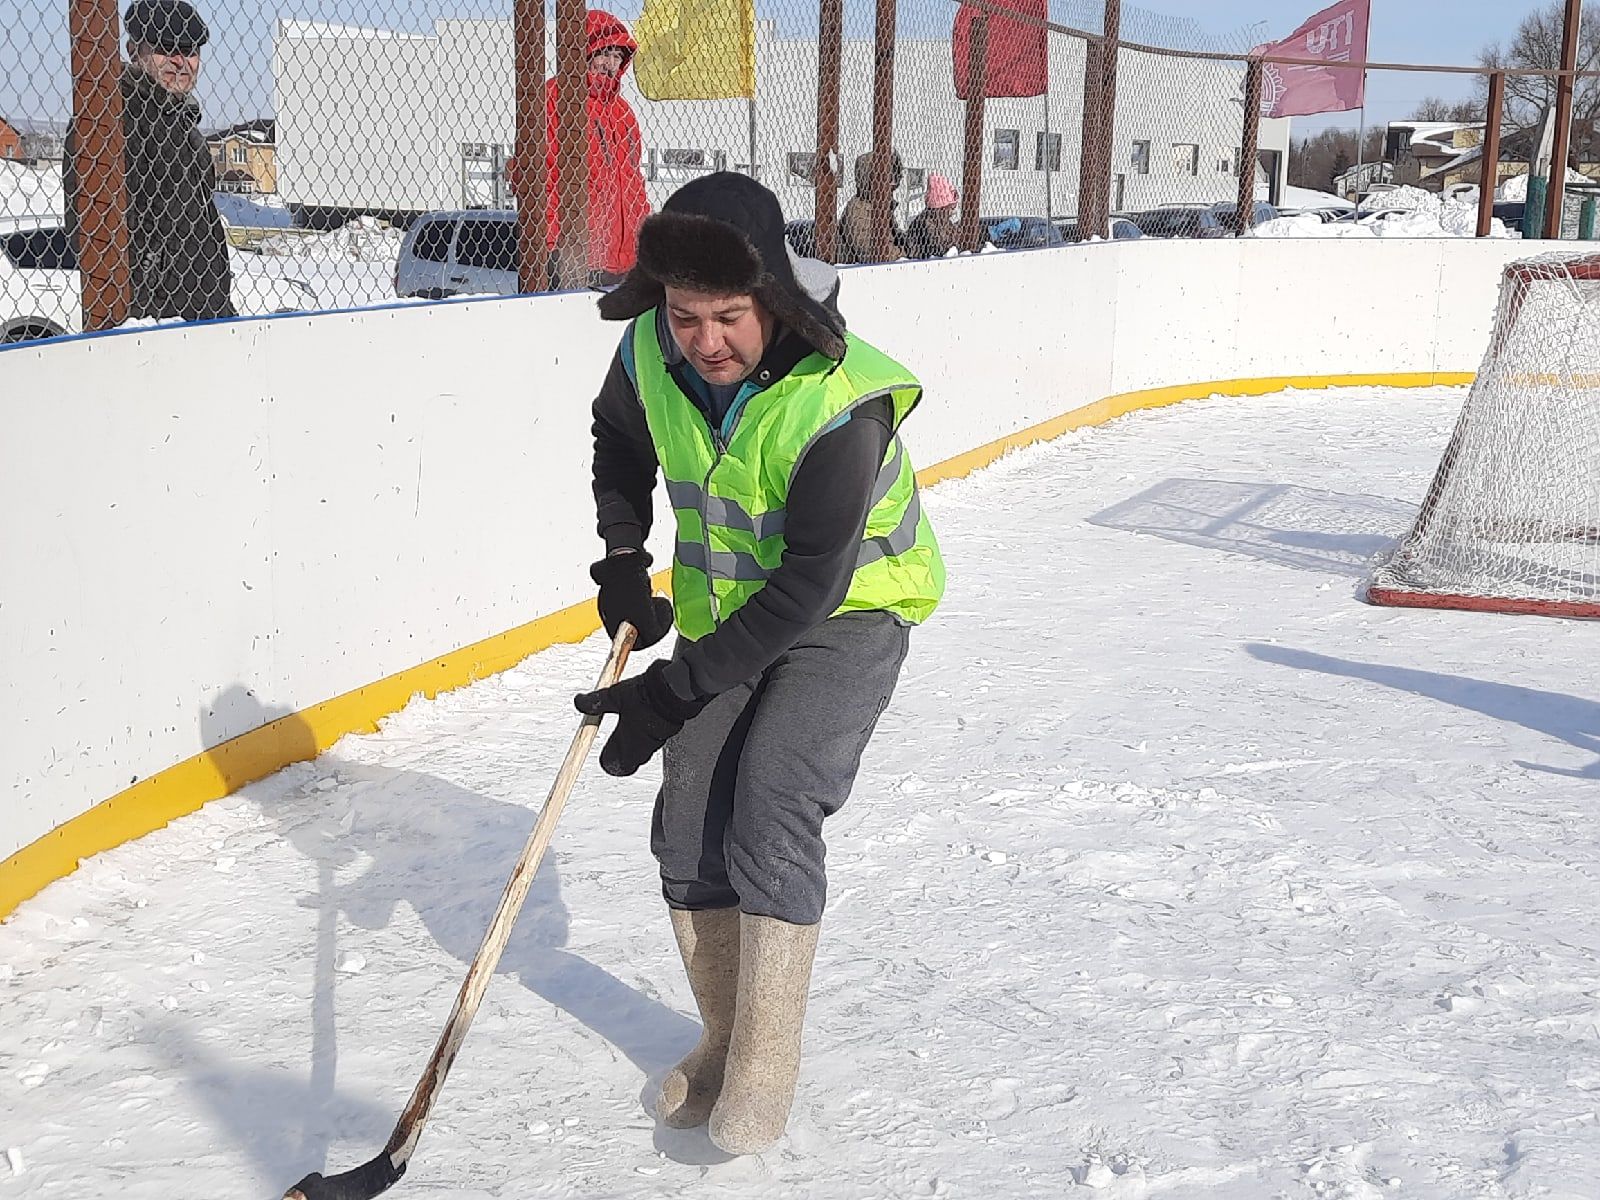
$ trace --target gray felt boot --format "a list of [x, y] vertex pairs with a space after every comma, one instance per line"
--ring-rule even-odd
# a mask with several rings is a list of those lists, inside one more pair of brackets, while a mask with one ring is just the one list
[[655, 1115], [666, 1125], [680, 1129], [706, 1124], [723, 1084], [724, 1068], [734, 1023], [740, 949], [740, 915], [737, 908], [697, 911], [669, 910], [672, 925], [704, 1028], [698, 1045], [666, 1076], [655, 1104]]
[[804, 1013], [820, 925], [796, 925], [769, 917], [742, 915], [737, 1007], [722, 1089], [710, 1117], [709, 1134], [714, 1145], [731, 1154], [752, 1154], [768, 1148], [783, 1135], [794, 1096], [800, 1060]]

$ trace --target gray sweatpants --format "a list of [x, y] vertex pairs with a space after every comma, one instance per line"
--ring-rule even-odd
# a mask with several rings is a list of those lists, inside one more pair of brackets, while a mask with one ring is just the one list
[[664, 746], [664, 777], [653, 820], [652, 849], [659, 862], [666, 902], [675, 909], [740, 908], [743, 912], [805, 925], [820, 921], [826, 900], [825, 850], [821, 824], [847, 800], [866, 744], [891, 696], [908, 649], [909, 629], [885, 612], [846, 613], [824, 621], [758, 677], [720, 695]]

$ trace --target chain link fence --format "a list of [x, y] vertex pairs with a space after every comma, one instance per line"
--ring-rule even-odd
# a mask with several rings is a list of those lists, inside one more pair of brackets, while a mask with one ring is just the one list
[[[258, 6], [235, 0], [9, 0], [0, 52], [0, 338], [17, 340], [146, 321], [353, 307], [454, 296], [610, 286], [630, 268], [637, 224], [687, 181], [716, 170], [752, 173], [779, 197], [795, 250], [843, 263], [1054, 246], [1101, 237], [1234, 237], [1286, 208], [1293, 125], [1269, 116], [1282, 66], [1249, 57], [1269, 40], [1265, 25], [1210, 34], [1197, 22], [1103, 0], [596, 0], [275, 0]], [[1388, 211], [1444, 200], [1477, 184], [1488, 130], [1386, 130], [1356, 164], [1332, 162], [1319, 188]], [[1530, 139], [1526, 117], [1535, 82], [1513, 76], [1501, 149]], [[1584, 232], [1581, 188], [1568, 202], [1570, 235]], [[1592, 119], [1576, 138], [1580, 161], [1595, 133]]]

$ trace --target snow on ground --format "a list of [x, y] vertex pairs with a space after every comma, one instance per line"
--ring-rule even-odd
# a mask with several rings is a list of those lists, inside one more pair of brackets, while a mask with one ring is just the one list
[[214, 196], [214, 203], [225, 223], [231, 226], [251, 228], [293, 228], [293, 216], [286, 203], [275, 195], [245, 195], [216, 192]]
[[[792, 1198], [1150, 1196], [1200, 1200], [1590, 1197], [1600, 1176], [1600, 704], [1594, 680], [1600, 625], [1535, 619], [1371, 609], [1356, 598], [1366, 564], [1406, 527], [1461, 406], [1461, 392], [1357, 390], [1190, 403], [1029, 450], [927, 496], [950, 562], [950, 595], [914, 647], [850, 803], [830, 825], [831, 894], [811, 1007], [806, 1064], [788, 1138], [761, 1158], [725, 1161], [699, 1131], [664, 1131], [646, 1113], [654, 1082], [695, 1037], [694, 1012], [659, 901], [647, 845], [654, 768], [629, 781], [586, 774], [404, 1184], [412, 1196]], [[266, 1197], [315, 1168], [345, 1169], [377, 1152], [414, 1083], [575, 724], [569, 698], [596, 676], [604, 647], [594, 638], [428, 704], [86, 866], [25, 905], [0, 931], [0, 1144], [23, 1168], [0, 1185], [5, 1196]], [[254, 703], [242, 680], [217, 703]]]
[[31, 218], [40, 218], [45, 223], [58, 223], [64, 211], [64, 196], [60, 165], [36, 168], [16, 160], [0, 159], [0, 221], [9, 226], [24, 224]]
[[394, 276], [405, 231], [370, 217], [360, 217], [337, 229], [318, 233], [287, 232], [265, 236], [258, 245], [263, 261], [282, 264], [281, 270], [307, 282], [317, 291], [323, 308], [352, 307], [395, 302]]

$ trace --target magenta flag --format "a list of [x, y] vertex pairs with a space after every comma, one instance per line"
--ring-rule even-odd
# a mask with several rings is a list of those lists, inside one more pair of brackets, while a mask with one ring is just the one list
[[[1364, 106], [1365, 70], [1266, 63], [1263, 68], [1262, 116], [1289, 117], [1351, 110]], [[1268, 55], [1317, 60], [1328, 63], [1364, 63], [1367, 59], [1371, 0], [1343, 0], [1310, 18], [1285, 40], [1254, 48], [1251, 55]]]

